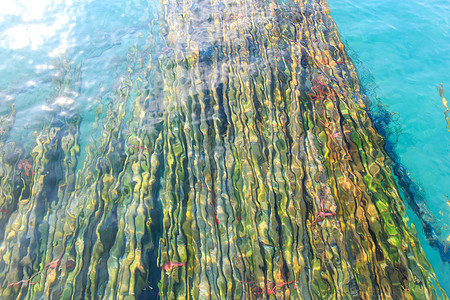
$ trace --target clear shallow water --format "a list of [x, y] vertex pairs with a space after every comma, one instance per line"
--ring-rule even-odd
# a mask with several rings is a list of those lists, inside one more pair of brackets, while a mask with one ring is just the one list
[[[33, 6], [26, 2], [12, 4], [2, 4], [1, 28], [0, 55], [8, 58], [1, 61], [0, 71], [1, 109], [6, 108], [13, 98], [16, 104], [18, 115], [10, 138], [17, 139], [36, 134], [41, 121], [50, 119], [52, 114], [56, 111], [63, 115], [69, 115], [76, 111], [82, 114], [83, 120], [80, 138], [88, 137], [91, 129], [90, 120], [94, 120], [95, 114], [93, 110], [97, 107], [99, 97], [111, 102], [112, 95], [127, 67], [127, 55], [132, 52], [135, 44], [141, 47], [146, 44], [149, 30], [155, 17], [155, 7], [144, 1], [127, 2], [125, 6], [122, 1], [108, 2], [107, 7], [103, 1], [94, 1], [79, 3], [68, 1], [63, 2], [33, 1]], [[49, 97], [54, 87], [53, 79], [57, 79], [59, 74], [57, 70], [64, 56], [79, 66], [83, 77], [79, 81], [80, 85], [69, 99], [53, 99]], [[362, 60], [366, 50], [389, 37], [386, 33], [393, 27], [382, 22], [377, 29], [380, 41], [374, 42], [375, 38], [366, 40], [363, 44], [367, 49], [357, 49], [344, 31], [344, 35]], [[416, 68], [417, 76], [407, 80], [410, 85], [405, 87], [405, 82], [391, 87], [390, 93], [397, 95], [396, 101], [404, 101], [405, 97], [398, 93], [409, 91], [412, 86], [411, 79], [417, 86], [423, 83], [419, 75], [423, 73], [423, 68]], [[430, 120], [434, 120], [434, 130], [440, 133], [445, 129], [442, 112], [430, 105]], [[404, 157], [411, 148], [408, 143], [415, 140], [410, 136], [418, 130], [414, 127], [407, 131], [409, 137], [400, 141], [399, 151], [405, 164], [409, 167]], [[410, 116], [415, 118], [416, 122], [406, 120], [399, 119], [399, 123], [413, 125], [422, 120], [421, 132], [429, 130], [422, 117], [423, 113], [417, 111]], [[380, 81], [375, 75], [375, 81], [380, 87], [378, 94], [385, 104], [388, 98], [381, 87], [383, 80], [390, 83], [392, 78], [385, 78]], [[433, 78], [428, 85], [436, 105], [440, 106], [440, 100], [434, 88]], [[392, 52], [379, 58], [386, 64], [380, 70], [390, 69], [391, 64], [388, 60]], [[352, 6], [340, 11], [344, 17], [351, 16], [354, 8]], [[393, 68], [404, 79], [409, 70]], [[405, 46], [399, 44], [397, 60], [400, 60]], [[374, 73], [379, 65], [364, 64]], [[400, 102], [392, 101], [391, 110], [401, 112], [395, 106]], [[439, 159], [434, 163], [441, 165], [447, 160]], [[207, 204], [208, 214], [216, 214]], [[361, 28], [353, 29], [349, 33], [360, 32]], [[424, 58], [410, 58], [410, 63]], [[418, 172], [411, 175], [424, 185], [415, 175], [422, 174]], [[445, 152], [445, 145], [436, 149]], [[428, 132], [426, 147], [430, 147]], [[442, 141], [443, 133], [435, 142]], [[412, 47], [408, 55], [415, 54]], [[437, 68], [444, 68], [441, 64], [436, 63]], [[368, 25], [369, 31], [374, 29], [372, 25]], [[434, 261], [438, 264], [439, 259], [435, 256]], [[333, 17], [335, 9], [331, 3]], [[171, 49], [161, 50], [170, 53]], [[240, 14], [234, 18], [243, 18]], [[443, 202], [435, 201], [442, 206]], [[371, 9], [369, 15], [374, 16]], [[425, 175], [423, 179], [431, 179]], [[206, 53], [208, 49], [201, 49]], [[401, 148], [402, 141], [405, 146]]]
[[[155, 17], [155, 9], [146, 1], [129, 1], [125, 4], [119, 1], [110, 1], [106, 7], [104, 1], [5, 1], [0, 4], [0, 54], [3, 59], [0, 62], [0, 84], [2, 109], [6, 108], [8, 103], [15, 98], [18, 112], [16, 131], [25, 126], [27, 130], [32, 131], [33, 124], [38, 122], [46, 115], [62, 108], [63, 112], [69, 114], [75, 110], [80, 110], [84, 117], [89, 117], [89, 111], [93, 107], [97, 97], [103, 96], [102, 91], [111, 91], [126, 69], [127, 54], [134, 45], [142, 46], [147, 41], [151, 22]], [[58, 79], [59, 71], [55, 70], [65, 58], [81, 68], [80, 91], [68, 102], [60, 101], [46, 102], [54, 87], [53, 79]]]
[[[341, 1], [329, 0], [332, 16], [337, 24], [340, 33], [366, 69], [373, 75], [373, 82], [376, 86], [375, 92], [390, 111], [398, 113], [397, 120], [401, 127], [401, 133], [396, 148], [402, 162], [410, 173], [412, 179], [422, 186], [429, 206], [442, 228], [442, 238], [446, 238], [450, 233], [450, 207], [445, 196], [450, 196], [450, 134], [447, 130], [443, 112], [444, 108], [436, 88], [441, 81], [446, 89], [446, 98], [450, 98], [450, 3], [446, 1], [350, 1]], [[448, 264], [443, 264], [437, 252], [429, 247], [414, 215], [409, 211], [410, 218], [415, 221], [424, 248], [443, 287], [450, 293], [450, 274]]]

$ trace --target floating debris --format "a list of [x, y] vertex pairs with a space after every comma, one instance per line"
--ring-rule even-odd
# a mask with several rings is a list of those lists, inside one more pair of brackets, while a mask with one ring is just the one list
[[437, 87], [438, 92], [440, 96], [442, 99], [442, 103], [445, 109], [443, 113], [444, 113], [446, 122], [447, 124], [447, 129], [450, 133], [450, 118], [449, 113], [450, 115], [450, 110], [448, 106], [448, 103], [444, 95], [444, 93], [445, 91], [442, 83], [439, 84], [441, 85]]

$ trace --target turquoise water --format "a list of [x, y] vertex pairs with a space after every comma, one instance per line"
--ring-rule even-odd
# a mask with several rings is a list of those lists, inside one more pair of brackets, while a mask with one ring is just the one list
[[[15, 130], [19, 136], [24, 129], [29, 133], [33, 133], [33, 127], [54, 111], [60, 108], [68, 115], [76, 109], [89, 118], [89, 110], [95, 106], [96, 97], [104, 96], [101, 91], [110, 91], [120, 80], [119, 76], [126, 71], [127, 54], [133, 46], [148, 43], [148, 32], [156, 13], [155, 2], [141, 1], [109, 1], [107, 6], [104, 1], [25, 1], [5, 1], [0, 4], [0, 74], [0, 90], [2, 109], [7, 109], [7, 104], [15, 98], [18, 112]], [[63, 59], [67, 59], [81, 68], [83, 78], [79, 80], [81, 85], [79, 93], [72, 98], [73, 102], [48, 103], [47, 98], [54, 86], [53, 80], [59, 77], [55, 67]]]
[[[93, 111], [99, 97], [106, 99], [127, 70], [126, 56], [136, 46], [145, 45], [156, 13], [155, 4], [144, 1], [109, 1], [107, 7], [103, 1], [74, 2], [70, 1], [17, 1], [0, 4], [0, 68], [0, 110], [6, 110], [14, 99], [18, 113], [16, 122], [11, 135], [13, 139], [36, 134], [40, 122], [49, 119], [55, 110], [68, 116], [76, 111], [82, 113], [85, 125], [95, 118]], [[397, 144], [397, 151], [412, 177], [425, 191], [427, 201], [443, 230], [442, 239], [449, 234], [449, 220], [450, 208], [447, 204], [445, 195], [450, 195], [450, 157], [448, 153], [450, 142], [450, 134], [447, 130], [441, 101], [435, 87], [441, 81], [448, 90], [447, 99], [450, 93], [450, 75], [448, 71], [450, 56], [450, 5], [434, 2], [423, 3], [408, 1], [400, 3], [373, 1], [355, 4], [350, 1], [330, 1], [331, 12], [343, 37], [361, 61], [363, 66], [372, 73], [377, 95], [390, 110], [398, 113], [397, 122], [402, 125], [402, 133]], [[54, 86], [52, 81], [59, 76], [54, 66], [63, 57], [68, 58], [81, 68], [83, 78], [78, 89], [71, 99], [48, 100]], [[450, 278], [447, 265], [442, 264], [437, 252], [429, 247], [424, 238], [419, 223], [413, 213], [409, 212], [410, 219], [416, 224], [422, 243], [433, 265], [442, 286], [450, 293]], [[81, 130], [90, 131], [89, 125]]]
[[[375, 84], [375, 93], [388, 108], [392, 112], [398, 113], [397, 120], [401, 127], [401, 134], [395, 147], [402, 162], [408, 170], [412, 179], [423, 188], [429, 206], [442, 228], [442, 239], [449, 235], [450, 220], [450, 207], [446, 202], [446, 195], [450, 197], [450, 134], [447, 130], [443, 112], [444, 108], [435, 86], [442, 82], [446, 88], [446, 98], [450, 98], [450, 3], [446, 1], [367, 1], [343, 1], [329, 0], [331, 14], [335, 21], [341, 34], [362, 64], [373, 76], [372, 81], [366, 83]], [[417, 226], [423, 246], [443, 287], [450, 293], [450, 274], [448, 264], [443, 264], [437, 252], [429, 247], [425, 240], [418, 222], [414, 222]], [[409, 215], [412, 220], [418, 221], [410, 210]]]

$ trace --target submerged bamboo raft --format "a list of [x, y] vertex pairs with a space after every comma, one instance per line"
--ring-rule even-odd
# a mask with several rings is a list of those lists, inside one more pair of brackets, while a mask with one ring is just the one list
[[[367, 112], [369, 103], [363, 92], [357, 73], [340, 40], [326, 1], [306, 2], [217, 1], [203, 2], [163, 0], [158, 23], [160, 37], [152, 37], [145, 49], [134, 48], [127, 57], [129, 67], [113, 93], [98, 99], [93, 130], [87, 146], [83, 148], [80, 141], [80, 116], [62, 117], [58, 115], [44, 125], [40, 135], [25, 145], [10, 140], [7, 135], [14, 122], [14, 108], [0, 120], [5, 135], [0, 136], [1, 231], [0, 258], [0, 292], [3, 299], [130, 299], [134, 298], [189, 299], [427, 299], [446, 298], [421, 248], [413, 228], [408, 227], [403, 203], [390, 168], [391, 160], [383, 149], [384, 139], [377, 132]], [[72, 97], [80, 70], [63, 62], [54, 97]]]

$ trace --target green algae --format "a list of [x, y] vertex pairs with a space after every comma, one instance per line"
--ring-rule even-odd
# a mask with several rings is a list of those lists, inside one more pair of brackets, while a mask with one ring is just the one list
[[[382, 148], [383, 139], [376, 131], [366, 111], [366, 99], [355, 69], [342, 44], [325, 2], [293, 2], [288, 4], [271, 2], [213, 2], [198, 16], [189, 4], [163, 0], [161, 13], [164, 44], [173, 51], [168, 55], [150, 55], [155, 45], [150, 42], [145, 51], [129, 50], [127, 72], [121, 78], [111, 102], [98, 97], [93, 128], [83, 161], [79, 161], [80, 116], [56, 120], [44, 125], [32, 149], [21, 148], [3, 137], [14, 124], [14, 109], [0, 120], [4, 132], [0, 137], [1, 206], [0, 221], [4, 229], [0, 253], [0, 291], [4, 299], [35, 299], [40, 297], [59, 299], [134, 299], [157, 287], [153, 279], [160, 276], [158, 287], [160, 299], [245, 299], [278, 298], [307, 299], [438, 298], [440, 289], [413, 230], [407, 226], [404, 207], [390, 169], [390, 159]], [[80, 69], [62, 60], [62, 71], [53, 97], [66, 96], [79, 87]], [[163, 110], [158, 114], [153, 113], [149, 102], [157, 98]], [[32, 173], [19, 168], [19, 160], [30, 162]], [[319, 211], [330, 214], [317, 219]]]

